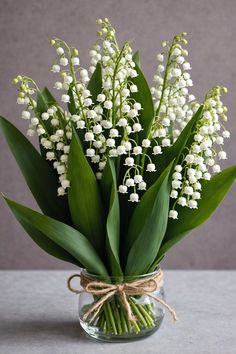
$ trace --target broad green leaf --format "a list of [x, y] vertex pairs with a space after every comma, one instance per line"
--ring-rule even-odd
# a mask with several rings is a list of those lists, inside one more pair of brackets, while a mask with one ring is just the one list
[[98, 94], [100, 94], [102, 90], [102, 73], [101, 64], [99, 63], [97, 63], [96, 68], [88, 84], [88, 87], [87, 87], [91, 94], [91, 98], [94, 104], [96, 101]]
[[176, 220], [169, 219], [168, 226], [166, 232], [158, 257], [162, 256], [165, 253], [175, 244], [180, 240], [188, 233], [193, 229], [197, 227], [203, 223], [208, 219], [218, 206], [230, 188], [234, 181], [236, 177], [236, 165], [226, 169], [221, 172], [213, 177], [210, 181], [203, 181], [202, 186], [201, 198], [198, 202], [198, 209], [192, 209], [184, 207], [179, 206], [176, 208], [178, 212], [178, 219]]
[[148, 270], [155, 259], [166, 231], [169, 209], [169, 197], [170, 189], [168, 179], [172, 166], [172, 162], [163, 172], [159, 178], [146, 192], [135, 209], [131, 219], [127, 237], [127, 249], [130, 250], [128, 256], [125, 272], [126, 275], [133, 275], [144, 274]]
[[110, 199], [110, 203], [106, 226], [106, 246], [111, 272], [113, 276], [122, 276], [122, 271], [120, 265], [119, 255], [120, 227], [120, 216], [119, 201], [117, 189], [116, 174], [113, 160], [108, 159], [104, 172], [105, 174], [109, 174], [112, 182], [111, 189], [109, 192]]
[[31, 227], [37, 230], [66, 251], [87, 269], [89, 272], [101, 275], [107, 275], [106, 269], [102, 261], [91, 244], [85, 236], [73, 228], [65, 224], [35, 211], [6, 198], [5, 199], [18, 221], [24, 226]]
[[58, 245], [53, 241], [47, 237], [44, 233], [40, 232], [37, 228], [33, 227], [32, 224], [27, 223], [27, 221], [22, 220], [21, 223], [22, 226], [34, 242], [43, 250], [50, 255], [55, 257], [66, 262], [68, 262], [75, 265], [79, 267], [83, 266], [80, 262], [64, 249]]
[[77, 229], [86, 236], [96, 249], [101, 255], [104, 248], [105, 235], [104, 224], [104, 214], [103, 207], [99, 191], [97, 180], [85, 156], [79, 138], [74, 130], [71, 143], [68, 164], [68, 176], [71, 183], [71, 186], [68, 191], [68, 197], [70, 210], [72, 219]]
[[53, 170], [34, 147], [17, 128], [4, 118], [0, 116], [0, 126], [2, 129], [8, 144], [24, 177], [29, 188], [43, 213], [54, 218], [64, 222], [70, 223], [70, 219], [69, 212], [66, 200], [57, 196], [58, 180]]
[[157, 166], [157, 171], [153, 173], [146, 174], [145, 178], [149, 186], [158, 178], [160, 174], [169, 164], [175, 158], [175, 162], [173, 165], [173, 169], [178, 162], [183, 152], [188, 145], [188, 142], [191, 137], [196, 125], [198, 121], [202, 116], [203, 106], [200, 106], [199, 108], [192, 118], [185, 127], [181, 133], [178, 138], [172, 146], [168, 148], [163, 148], [163, 153], [160, 155], [153, 155], [152, 158], [153, 163]]
[[142, 107], [142, 111], [141, 109], [139, 113], [139, 121], [142, 126], [143, 130], [138, 134], [140, 141], [142, 141], [142, 139], [146, 138], [148, 134], [153, 121], [154, 115], [154, 107], [152, 98], [148, 83], [147, 82], [139, 66], [136, 63], [135, 69], [137, 72], [138, 76], [130, 80], [138, 87], [138, 91], [137, 93], [133, 93], [131, 94], [131, 98], [140, 103]]
[[137, 66], [141, 67], [140, 62], [140, 56], [138, 51], [137, 51], [133, 54], [133, 58], [132, 58], [134, 62]]
[[21, 219], [20, 222], [22, 226], [31, 238], [39, 247], [50, 255], [55, 257], [66, 262], [68, 262], [78, 266], [78, 267], [82, 267], [81, 263], [63, 248], [49, 238], [43, 233], [33, 226], [29, 221], [25, 219]]

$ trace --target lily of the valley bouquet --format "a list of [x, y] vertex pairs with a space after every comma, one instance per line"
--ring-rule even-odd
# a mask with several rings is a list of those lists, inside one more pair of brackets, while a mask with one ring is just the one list
[[222, 95], [227, 91], [225, 87], [217, 86], [210, 90], [200, 105], [192, 93], [193, 84], [189, 73], [191, 66], [187, 60], [186, 33], [177, 34], [171, 42], [162, 42], [162, 52], [157, 55], [157, 65], [153, 87], [149, 88], [141, 69], [138, 52], [133, 53], [129, 43], [118, 45], [114, 29], [106, 18], [97, 22], [101, 27], [98, 33], [99, 40], [90, 51], [91, 64], [88, 70], [80, 66], [79, 51], [56, 37], [50, 43], [56, 48], [57, 57], [50, 70], [57, 76], [54, 86], [60, 97], [57, 101], [47, 88], [40, 90], [31, 78], [21, 75], [13, 79], [19, 90], [17, 103], [24, 107], [21, 116], [29, 125], [26, 135], [39, 137], [40, 152], [8, 121], [2, 117], [0, 122], [2, 130], [31, 191], [43, 214], [37, 212], [6, 198], [8, 205], [31, 238], [47, 253], [82, 268], [81, 279], [82, 290], [77, 290], [69, 278], [68, 285], [73, 292], [82, 292], [80, 304], [80, 317], [83, 328], [92, 336], [103, 338], [125, 338], [150, 334], [159, 326], [163, 315], [163, 307], [167, 308], [175, 319], [175, 313], [165, 301], [162, 286], [162, 273], [159, 266], [169, 249], [212, 214], [234, 181], [236, 174], [236, 166], [221, 171], [220, 161], [228, 158], [223, 146], [230, 133], [224, 127], [227, 109], [222, 102]]

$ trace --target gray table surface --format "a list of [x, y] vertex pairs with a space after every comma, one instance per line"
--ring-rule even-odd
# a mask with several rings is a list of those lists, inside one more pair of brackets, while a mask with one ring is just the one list
[[105, 353], [113, 354], [124, 353], [151, 354], [236, 354], [236, 271], [165, 271], [165, 288], [168, 302], [175, 308], [179, 319], [175, 324], [167, 313], [161, 328], [155, 334], [145, 340], [129, 343], [104, 343], [89, 339], [79, 326], [77, 314], [77, 296], [69, 292], [66, 287], [66, 278], [74, 272], [70, 271], [0, 271], [0, 354], [34, 354], [38, 353], [53, 354], [86, 354]]

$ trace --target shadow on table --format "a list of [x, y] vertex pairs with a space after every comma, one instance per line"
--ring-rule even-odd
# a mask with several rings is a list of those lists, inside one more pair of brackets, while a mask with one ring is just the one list
[[61, 321], [49, 319], [41, 320], [32, 320], [25, 321], [27, 320], [7, 321], [5, 319], [4, 323], [0, 324], [1, 344], [5, 343], [6, 344], [14, 341], [18, 343], [23, 341], [29, 343], [37, 340], [38, 341], [43, 342], [44, 340], [48, 342], [53, 341], [57, 341], [59, 345], [60, 341], [65, 342], [68, 337], [69, 342], [70, 340], [79, 341], [89, 341], [89, 339], [84, 332], [80, 326], [78, 322], [74, 321], [66, 320]]

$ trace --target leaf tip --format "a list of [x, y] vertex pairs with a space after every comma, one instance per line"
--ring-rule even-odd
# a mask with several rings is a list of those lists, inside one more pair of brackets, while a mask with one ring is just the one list
[[7, 200], [7, 196], [2, 192], [0, 192], [3, 199]]

